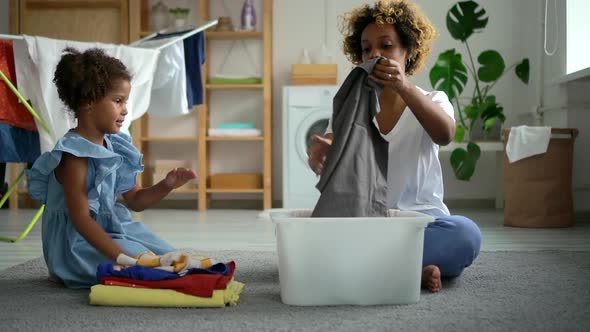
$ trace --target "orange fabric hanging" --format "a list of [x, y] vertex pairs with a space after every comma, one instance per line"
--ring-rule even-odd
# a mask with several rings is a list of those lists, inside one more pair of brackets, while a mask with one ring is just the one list
[[[0, 80], [0, 122], [6, 123], [16, 127], [36, 132], [37, 128], [34, 119], [24, 105], [19, 102], [17, 97], [9, 88], [1, 78]], [[0, 40], [0, 69], [15, 86], [17, 86], [16, 77], [14, 53], [13, 52], [13, 46], [11, 41], [4, 41]]]

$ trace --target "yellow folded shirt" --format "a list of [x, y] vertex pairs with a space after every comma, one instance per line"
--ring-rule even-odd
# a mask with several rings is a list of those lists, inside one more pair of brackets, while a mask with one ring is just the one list
[[226, 290], [214, 290], [211, 298], [188, 295], [174, 290], [163, 289], [138, 288], [117, 286], [110, 286], [101, 284], [92, 286], [89, 297], [91, 305], [111, 306], [154, 307], [223, 307], [227, 305], [235, 306], [244, 287], [244, 284], [233, 280], [228, 283]]

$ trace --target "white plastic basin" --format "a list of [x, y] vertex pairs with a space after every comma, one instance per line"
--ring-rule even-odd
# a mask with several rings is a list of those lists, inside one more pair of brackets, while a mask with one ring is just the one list
[[391, 210], [389, 217], [377, 218], [310, 218], [311, 210], [270, 211], [271, 220], [276, 224], [277, 244], [281, 298], [284, 304], [301, 306], [403, 304], [415, 303], [419, 300], [423, 250], [424, 228], [435, 218], [418, 212]]

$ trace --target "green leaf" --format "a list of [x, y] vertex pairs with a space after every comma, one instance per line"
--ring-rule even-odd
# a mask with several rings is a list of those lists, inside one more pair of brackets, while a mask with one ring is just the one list
[[468, 118], [472, 120], [476, 120], [479, 116], [480, 112], [480, 108], [477, 107], [477, 105], [466, 105], [463, 110], [465, 114], [467, 117]]
[[466, 159], [467, 155], [467, 151], [465, 149], [461, 148], [455, 148], [451, 154], [450, 159], [451, 166], [455, 169], [455, 170], [461, 166], [462, 162]]
[[529, 63], [529, 59], [524, 59], [522, 62], [515, 67], [515, 73], [520, 79], [523, 83], [528, 84], [529, 80], [529, 71], [530, 67]]
[[446, 22], [447, 28], [453, 38], [460, 41], [465, 42], [473, 33], [482, 29], [487, 25], [488, 19], [486, 16], [486, 11], [473, 1], [461, 1], [454, 5], [447, 13]]
[[475, 143], [471, 142], [469, 142], [467, 146], [468, 156], [476, 159], [476, 160], [480, 158], [481, 154], [481, 150], [479, 146]]
[[457, 179], [464, 181], [469, 181], [472, 176], [473, 176], [477, 162], [481, 155], [481, 151], [478, 145], [471, 142], [467, 144], [467, 149], [462, 148], [458, 148], [454, 150], [451, 154], [450, 161], [455, 175]]
[[505, 116], [503, 112], [503, 107], [496, 102], [496, 98], [493, 94], [487, 97], [482, 106], [482, 111], [480, 116], [484, 122], [484, 129], [486, 128], [485, 123], [488, 120], [492, 118], [496, 118], [503, 122], [505, 121]]
[[496, 123], [498, 119], [497, 117], [491, 117], [484, 121], [484, 129], [485, 131], [489, 131], [493, 128]]
[[488, 83], [493, 82], [500, 78], [506, 68], [505, 63], [501, 55], [496, 51], [492, 50], [488, 50], [481, 53], [478, 58], [478, 62], [482, 65], [478, 71], [478, 76], [481, 81]]
[[467, 70], [462, 61], [461, 54], [455, 52], [455, 49], [450, 49], [440, 54], [435, 64], [429, 74], [431, 84], [435, 90], [444, 91], [451, 100], [458, 96], [462, 93], [467, 81]]
[[466, 133], [466, 128], [461, 124], [459, 124], [456, 126], [456, 130], [454, 140], [456, 142], [462, 142], [464, 138]]
[[488, 104], [496, 104], [496, 96], [494, 95], [488, 95], [485, 99], [485, 103]]

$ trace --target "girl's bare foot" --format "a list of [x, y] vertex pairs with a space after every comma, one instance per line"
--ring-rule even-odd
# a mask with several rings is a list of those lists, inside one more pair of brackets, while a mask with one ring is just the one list
[[422, 271], [422, 287], [428, 289], [432, 292], [437, 292], [441, 290], [442, 286], [440, 269], [435, 265], [429, 265], [424, 267]]

